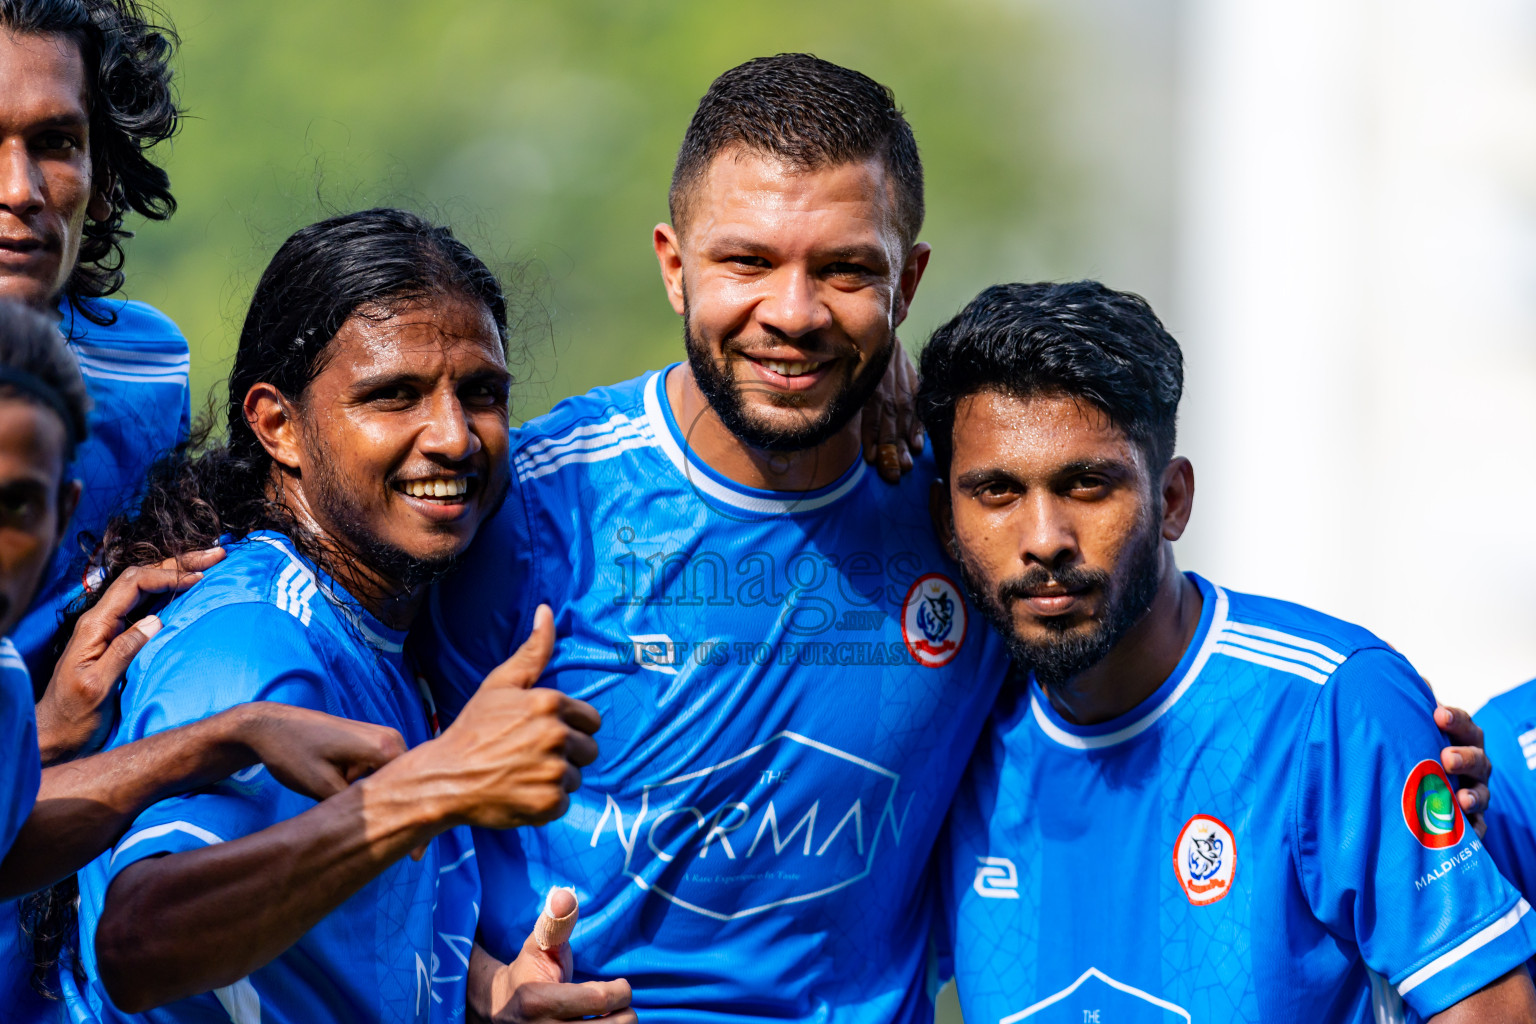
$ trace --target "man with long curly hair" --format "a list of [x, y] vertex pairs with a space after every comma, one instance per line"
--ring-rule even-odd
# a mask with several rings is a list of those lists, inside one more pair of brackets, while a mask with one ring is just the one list
[[84, 483], [83, 494], [42, 588], [12, 637], [37, 681], [48, 681], [61, 609], [80, 591], [80, 563], [113, 510], [131, 497], [155, 456], [186, 438], [190, 417], [187, 343], [175, 325], [153, 307], [120, 298], [126, 215], [131, 212], [152, 220], [166, 220], [176, 209], [166, 172], [149, 159], [149, 149], [176, 133], [180, 114], [172, 91], [170, 61], [175, 34], [152, 23], [134, 0], [0, 0], [0, 296], [55, 313], [85, 379], [93, 406], [89, 434], [68, 472]]

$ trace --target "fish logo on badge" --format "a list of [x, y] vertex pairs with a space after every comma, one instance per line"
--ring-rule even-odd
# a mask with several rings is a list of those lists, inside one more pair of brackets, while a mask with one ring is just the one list
[[1186, 823], [1180, 833], [1173, 854], [1173, 866], [1181, 887], [1190, 903], [1199, 906], [1217, 902], [1230, 892], [1235, 874], [1236, 844], [1231, 830], [1217, 818], [1197, 813]]
[[1402, 806], [1405, 823], [1418, 842], [1428, 849], [1445, 849], [1458, 845], [1465, 835], [1465, 820], [1448, 779], [1438, 761], [1426, 759], [1414, 766], [1405, 782], [1402, 794]]
[[903, 638], [914, 660], [925, 667], [936, 668], [947, 664], [956, 656], [965, 636], [967, 621], [966, 609], [957, 587], [947, 576], [931, 573], [918, 578], [909, 589], [903, 604], [902, 624]]

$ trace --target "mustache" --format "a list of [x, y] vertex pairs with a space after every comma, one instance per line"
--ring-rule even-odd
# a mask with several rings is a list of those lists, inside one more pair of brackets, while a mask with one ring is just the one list
[[749, 351], [785, 345], [791, 346], [805, 353], [807, 361], [820, 362], [838, 358], [856, 358], [861, 354], [857, 346], [847, 339], [832, 339], [809, 335], [791, 339], [767, 335], [755, 338], [734, 337], [721, 341], [721, 354], [724, 359], [745, 358]]
[[1097, 589], [1103, 590], [1108, 588], [1113, 581], [1108, 571], [1079, 566], [1066, 566], [1052, 570], [1038, 564], [1020, 575], [1004, 581], [997, 587], [997, 600], [1004, 605], [1026, 599], [1049, 587], [1053, 587], [1073, 593]]

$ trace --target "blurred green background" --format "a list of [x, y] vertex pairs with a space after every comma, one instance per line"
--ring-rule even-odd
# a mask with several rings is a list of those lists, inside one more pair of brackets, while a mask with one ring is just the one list
[[[563, 396], [636, 375], [680, 356], [679, 325], [663, 295], [649, 241], [652, 225], [666, 218], [666, 191], [675, 152], [695, 104], [716, 74], [753, 56], [801, 49], [859, 69], [892, 87], [916, 130], [928, 174], [928, 219], [923, 236], [936, 251], [904, 336], [912, 346], [982, 287], [998, 280], [1059, 276], [1072, 262], [1084, 181], [1053, 117], [1051, 98], [1063, 55], [1059, 40], [1035, 8], [994, 0], [947, 4], [789, 0], [760, 5], [622, 0], [376, 0], [348, 3], [307, 0], [161, 0], [183, 41], [178, 63], [180, 95], [190, 115], [180, 136], [157, 154], [170, 172], [181, 210], [168, 224], [142, 224], [127, 258], [128, 294], [159, 306], [181, 325], [192, 345], [194, 396], [222, 387], [250, 292], [266, 260], [289, 232], [324, 215], [381, 203], [405, 205], [444, 221], [508, 275], [524, 315], [514, 416], [535, 416]], [[940, 1020], [959, 1021], [950, 994]]]
[[1049, 100], [1056, 41], [1038, 14], [1017, 3], [975, 0], [951, 4], [789, 1], [760, 5], [622, 0], [370, 0], [366, 2], [161, 0], [182, 38], [177, 85], [190, 115], [180, 136], [156, 153], [170, 171], [181, 211], [168, 223], [142, 225], [127, 259], [128, 295], [159, 305], [181, 325], [192, 344], [194, 395], [223, 383], [250, 291], [265, 262], [289, 231], [328, 214], [378, 203], [405, 205], [451, 223], [477, 251], [508, 271], [526, 315], [514, 415], [527, 419], [565, 396], [663, 364], [681, 353], [679, 326], [663, 295], [649, 241], [652, 225], [666, 218], [666, 189], [675, 152], [695, 104], [715, 74], [753, 56], [800, 49], [860, 69], [893, 88], [916, 130], [927, 169], [929, 209], [925, 236], [936, 252], [904, 337], [911, 345], [987, 283], [1051, 275], [1066, 263], [1079, 177], [1053, 141]]

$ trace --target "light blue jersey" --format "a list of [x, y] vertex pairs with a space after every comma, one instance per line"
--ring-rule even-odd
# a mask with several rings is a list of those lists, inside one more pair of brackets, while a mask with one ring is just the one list
[[1503, 878], [1465, 820], [1437, 760], [1441, 745], [1430, 691], [1404, 659], [1366, 631], [1296, 605], [1224, 591], [1195, 576], [1204, 606], [1198, 631], [1171, 677], [1139, 706], [1110, 722], [1079, 728], [1058, 716], [1036, 683], [1004, 695], [957, 798], [940, 864], [954, 929], [956, 977], [967, 1024], [1280, 1021], [1363, 1022], [1402, 1019], [1403, 1005], [1427, 1018], [1470, 995], [1521, 963], [1536, 947], [1530, 905]]
[[1491, 802], [1485, 815], [1487, 830], [1484, 842], [1502, 872], [1530, 900], [1536, 897], [1536, 680], [1492, 699], [1474, 718], [1485, 732], [1485, 748], [1495, 769], [1489, 783]]
[[[159, 803], [140, 816], [117, 845], [80, 872], [80, 954], [88, 983], [81, 989], [67, 970], [62, 977], [71, 1012], [77, 1020], [289, 1024], [463, 1020], [468, 966], [480, 896], [467, 829], [455, 829], [434, 840], [423, 860], [401, 859], [326, 917], [288, 950], [235, 985], [132, 1017], [111, 1007], [96, 970], [95, 936], [108, 886], [120, 871], [144, 858], [187, 851], [246, 836], [306, 811], [314, 802], [283, 787], [258, 765], [205, 790]], [[127, 675], [113, 747], [252, 701], [271, 700], [394, 728], [413, 746], [431, 736], [423, 696], [402, 658], [402, 634], [384, 627], [276, 533], [260, 532], [228, 546], [228, 556], [160, 614], [165, 626], [137, 657]]]
[[134, 301], [93, 299], [80, 301], [97, 313], [116, 315], [116, 321], [106, 327], [90, 322], [67, 301], [61, 302], [61, 329], [78, 361], [92, 404], [87, 437], [65, 477], [83, 481], [83, 495], [53, 562], [29, 609], [12, 634], [17, 646], [34, 670], [50, 660], [45, 649], [58, 626], [63, 609], [80, 594], [84, 562], [112, 515], [124, 509], [137, 493], [154, 459], [187, 438], [190, 423], [189, 360], [188, 344], [173, 322], [148, 305]]
[[899, 486], [884, 484], [860, 461], [825, 489], [804, 493], [753, 491], [728, 481], [694, 458], [665, 398], [663, 371], [566, 401], [513, 434], [514, 490], [471, 547], [463, 572], [435, 595], [424, 660], [446, 678], [445, 710], [457, 710], [487, 672], [525, 640], [538, 602], [553, 606], [558, 640], [544, 683], [594, 704], [603, 716], [599, 753], [564, 818], [545, 827], [476, 836], [485, 893], [481, 940], [504, 959], [523, 941], [551, 884], [572, 884], [583, 904], [572, 946], [579, 978], [627, 977], [646, 1021], [931, 1021], [926, 973], [932, 915], [930, 853], [960, 773], [1003, 678], [1007, 652], [965, 601], [932, 533], [926, 502], [934, 465], [924, 458]]

